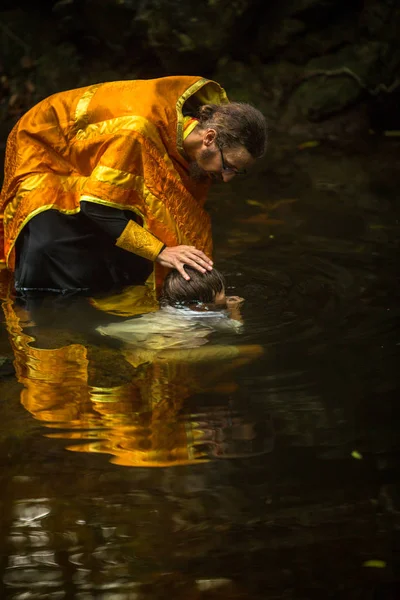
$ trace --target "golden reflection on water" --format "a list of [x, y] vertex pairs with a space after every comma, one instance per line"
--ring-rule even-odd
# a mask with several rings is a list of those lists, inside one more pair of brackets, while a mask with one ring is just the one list
[[[263, 354], [260, 346], [207, 345], [196, 348], [149, 350], [124, 344], [121, 348], [98, 347], [94, 353], [90, 345], [74, 343], [51, 349], [33, 346], [35, 339], [24, 330], [31, 325], [31, 316], [11, 298], [3, 302], [3, 309], [14, 355], [17, 379], [24, 386], [20, 398], [22, 405], [45, 426], [60, 431], [49, 433], [47, 437], [71, 440], [66, 449], [73, 451], [110, 454], [112, 463], [125, 466], [146, 467], [161, 467], [193, 464], [212, 459], [254, 455], [270, 450], [272, 436], [263, 431], [261, 440], [255, 424], [232, 409], [230, 397], [237, 387], [232, 378], [236, 368]], [[118, 385], [93, 385], [91, 374], [100, 368], [95, 363], [102, 354], [118, 368], [122, 361], [131, 367], [133, 375], [128, 382]], [[184, 402], [195, 394], [218, 395], [218, 404], [188, 415]]]

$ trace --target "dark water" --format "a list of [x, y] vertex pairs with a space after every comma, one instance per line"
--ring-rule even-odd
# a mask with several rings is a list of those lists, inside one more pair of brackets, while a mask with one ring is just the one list
[[166, 355], [138, 352], [95, 333], [95, 326], [118, 319], [82, 298], [61, 301], [50, 298], [23, 303], [5, 299], [0, 354], [10, 359], [1, 366], [1, 552], [3, 569], [1, 599], [67, 598], [117, 600], [150, 598], [387, 599], [400, 598], [400, 557], [399, 416], [399, 293], [397, 273], [399, 224], [400, 144], [388, 139], [350, 152], [321, 148], [300, 151], [283, 143], [251, 179], [216, 191], [212, 199], [217, 264], [228, 280], [229, 292], [244, 296], [244, 332], [240, 336], [217, 334], [204, 349]]

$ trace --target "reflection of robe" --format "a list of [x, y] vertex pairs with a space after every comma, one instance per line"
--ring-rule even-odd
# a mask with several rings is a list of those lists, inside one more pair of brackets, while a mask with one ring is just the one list
[[[127, 396], [125, 404], [116, 398], [114, 389], [92, 389], [91, 399], [97, 412], [102, 414], [102, 423], [112, 425], [104, 437], [100, 431], [97, 441], [67, 447], [71, 450], [113, 454], [112, 463], [128, 466], [168, 466], [190, 464], [209, 459], [209, 455], [224, 458], [226, 437], [244, 439], [239, 427], [244, 425], [243, 418], [232, 416], [229, 410], [218, 407], [214, 420], [212, 408], [201, 415], [184, 415], [184, 401], [194, 394], [205, 393], [224, 397], [236, 390], [231, 378], [234, 370], [262, 353], [260, 347], [254, 346], [237, 347], [233, 346], [203, 346], [191, 349], [141, 350], [132, 346], [123, 350], [123, 356], [138, 370], [134, 382], [136, 389], [136, 402]], [[255, 453], [250, 445], [243, 455]], [[131, 404], [140, 410], [134, 414]], [[51, 437], [68, 437], [63, 434]], [[259, 439], [255, 446], [260, 447]], [[236, 430], [230, 435], [232, 427]], [[76, 433], [69, 437], [76, 438]]]

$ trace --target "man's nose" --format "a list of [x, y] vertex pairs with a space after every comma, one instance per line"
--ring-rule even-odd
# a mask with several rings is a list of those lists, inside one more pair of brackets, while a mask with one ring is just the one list
[[222, 178], [225, 183], [226, 183], [230, 181], [235, 177], [235, 173], [233, 172], [227, 172], [223, 171], [222, 174]]

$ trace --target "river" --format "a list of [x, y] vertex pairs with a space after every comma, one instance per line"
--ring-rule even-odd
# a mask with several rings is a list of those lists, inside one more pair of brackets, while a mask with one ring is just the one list
[[399, 297], [398, 276], [400, 141], [372, 136], [352, 147], [310, 144], [298, 147], [293, 140], [272, 139], [273, 148], [251, 177], [214, 189], [209, 202], [214, 225], [215, 263], [226, 276], [229, 293], [244, 297], [242, 334], [215, 334], [205, 347], [158, 356], [156, 352], [143, 352], [97, 334], [97, 325], [117, 320], [126, 313], [126, 302], [111, 309], [107, 300], [45, 297], [21, 303], [4, 291], [0, 354], [4, 357], [0, 373], [1, 514], [0, 543], [3, 571], [0, 597], [18, 600], [65, 598], [115, 600], [170, 598], [185, 599], [392, 599], [400, 596], [399, 379]]

